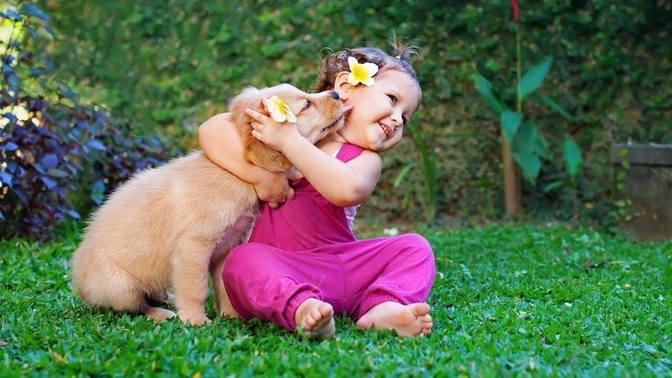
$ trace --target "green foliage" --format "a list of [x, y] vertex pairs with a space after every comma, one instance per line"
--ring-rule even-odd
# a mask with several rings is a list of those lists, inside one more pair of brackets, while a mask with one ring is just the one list
[[506, 108], [498, 101], [493, 92], [492, 84], [484, 77], [480, 73], [476, 73], [474, 77], [475, 86], [478, 91], [485, 101], [495, 113], [499, 114], [507, 113]]
[[[79, 219], [79, 210], [87, 210], [98, 204], [105, 189], [110, 190], [129, 177], [134, 171], [159, 164], [156, 156], [166, 157], [161, 144], [156, 138], [132, 138], [127, 124], [121, 124], [109, 118], [109, 114], [97, 107], [80, 103], [78, 94], [54, 75], [47, 47], [55, 35], [47, 23], [48, 16], [34, 4], [23, 4], [17, 11], [11, 8], [0, 11], [0, 161], [0, 233], [4, 235], [23, 235], [41, 239], [50, 237], [55, 225], [69, 217]], [[86, 194], [92, 181], [96, 194], [89, 199]]]
[[514, 159], [522, 169], [523, 174], [526, 179], [531, 182], [535, 181], [540, 171], [541, 167], [541, 161], [538, 155], [532, 152], [517, 152], [512, 155]]
[[356, 329], [351, 319], [338, 316], [336, 339], [314, 343], [266, 322], [216, 319], [213, 324], [198, 328], [170, 321], [157, 325], [142, 317], [88, 309], [73, 295], [69, 286], [69, 259], [77, 246], [78, 228], [70, 229], [65, 240], [41, 246], [18, 239], [0, 241], [0, 295], [0, 370], [3, 376], [122, 376], [127, 375], [204, 376], [417, 376], [513, 376], [524, 375], [561, 376], [670, 376], [672, 347], [671, 250], [671, 243], [638, 244], [583, 229], [494, 226], [486, 228], [427, 234], [436, 254], [437, 274], [430, 298], [434, 328], [433, 335], [420, 339], [402, 340], [390, 333], [367, 332]]
[[[481, 81], [474, 90], [474, 74], [479, 71], [503, 92], [492, 93], [507, 104], [515, 103], [515, 35], [509, 17], [509, 3], [499, 0], [448, 2], [411, 0], [355, 2], [274, 1], [206, 2], [193, 0], [127, 1], [42, 0], [61, 37], [53, 45], [59, 75], [80, 92], [83, 100], [106, 104], [117, 117], [122, 115], [137, 122], [146, 133], [167, 134], [182, 137], [182, 149], [195, 146], [194, 127], [226, 107], [226, 101], [247, 85], [265, 86], [286, 80], [308, 90], [315, 78], [320, 52], [326, 47], [335, 49], [368, 44], [383, 47], [393, 31], [425, 49], [416, 64], [423, 86], [423, 105], [412, 121], [431, 144], [436, 162], [436, 210], [439, 215], [497, 216], [501, 207], [500, 134], [499, 121], [488, 116], [488, 105], [498, 114], [505, 109], [492, 100], [483, 105], [478, 92], [491, 85]], [[611, 1], [546, 0], [521, 4], [523, 66], [529, 67], [553, 55], [553, 69], [533, 94], [526, 97], [525, 122], [536, 119], [543, 132], [537, 142], [536, 156], [544, 161], [535, 184], [525, 182], [524, 191], [527, 210], [567, 218], [573, 216], [576, 189], [583, 216], [601, 223], [612, 207], [610, 183], [613, 171], [608, 160], [608, 147], [613, 140], [672, 142], [669, 110], [672, 106], [672, 36], [667, 27], [672, 11], [667, 2], [629, 2], [616, 5]], [[401, 216], [417, 220], [425, 211], [415, 193], [423, 193], [424, 172], [410, 168], [395, 189], [394, 178], [412, 162], [417, 168], [423, 163], [411, 137], [384, 157], [384, 175], [368, 207], [392, 220]], [[562, 143], [569, 135], [582, 147], [584, 163], [573, 184], [565, 183], [546, 193], [541, 189], [568, 178], [564, 161], [545, 156], [563, 156]]]
[[407, 130], [412, 138], [420, 159], [419, 164], [419, 171], [422, 178], [422, 184], [413, 186], [421, 191], [416, 193], [422, 207], [425, 222], [430, 223], [434, 220], [436, 213], [438, 196], [437, 179], [437, 166], [436, 155], [431, 144], [427, 141], [428, 137], [414, 126], [410, 126]]
[[508, 143], [511, 143], [517, 131], [520, 126], [524, 116], [522, 113], [507, 111], [503, 111], [500, 115], [500, 121], [502, 129], [502, 133]]
[[543, 61], [529, 69], [522, 78], [518, 86], [518, 96], [521, 100], [533, 93], [541, 86], [550, 69], [552, 62], [552, 57], [546, 57]]
[[566, 164], [566, 169], [570, 174], [572, 178], [576, 177], [576, 176], [583, 161], [581, 155], [579, 148], [573, 139], [566, 139], [563, 145], [564, 156], [564, 160]]
[[[500, 102], [492, 92], [491, 83], [479, 73], [476, 74], [476, 88], [489, 106], [499, 114], [502, 135], [507, 143], [511, 143], [513, 158], [520, 168], [524, 177], [531, 183], [535, 182], [541, 169], [541, 157], [550, 159], [545, 140], [538, 127], [534, 124], [527, 122], [521, 131], [522, 137], [515, 138], [524, 117], [522, 111], [524, 98], [535, 92], [542, 84], [550, 69], [552, 62], [552, 57], [546, 57], [543, 61], [532, 67], [518, 81], [516, 99], [518, 113], [507, 110], [506, 106], [502, 107]], [[571, 143], [565, 142], [564, 155], [565, 163], [572, 178], [576, 176], [580, 164], [566, 159], [576, 160], [576, 153], [580, 161], [580, 150], [571, 137], [567, 139]], [[556, 110], [566, 117], [568, 113], [559, 105], [545, 95], [545, 103], [552, 104], [551, 109]], [[518, 55], [516, 59], [520, 64], [520, 40], [516, 39]], [[572, 147], [571, 156], [568, 152], [567, 146]], [[520, 33], [518, 25], [516, 25], [516, 33]]]

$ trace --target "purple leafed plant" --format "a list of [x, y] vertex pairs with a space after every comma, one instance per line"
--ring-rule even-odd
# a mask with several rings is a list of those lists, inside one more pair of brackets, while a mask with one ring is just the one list
[[0, 41], [0, 61], [2, 73], [0, 77], [0, 235], [27, 235], [42, 239], [49, 237], [54, 226], [68, 217], [78, 219], [80, 215], [73, 205], [73, 199], [83, 190], [89, 208], [102, 202], [104, 194], [129, 177], [137, 170], [158, 165], [165, 149], [157, 138], [129, 137], [130, 125], [113, 122], [107, 113], [93, 106], [80, 104], [77, 93], [55, 79], [49, 57], [45, 54], [44, 42], [53, 32], [47, 24], [48, 16], [33, 4], [24, 4], [18, 12], [10, 9], [0, 13], [0, 26], [12, 28], [8, 41]]

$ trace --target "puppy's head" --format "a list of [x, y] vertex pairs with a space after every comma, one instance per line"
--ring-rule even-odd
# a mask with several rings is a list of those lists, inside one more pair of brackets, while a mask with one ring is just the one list
[[250, 108], [268, 114], [262, 104], [262, 99], [277, 96], [281, 98], [296, 116], [296, 122], [287, 126], [297, 127], [301, 135], [308, 139], [311, 143], [315, 143], [332, 133], [340, 129], [344, 123], [344, 112], [342, 104], [336, 92], [328, 91], [312, 94], [304, 92], [288, 84], [282, 84], [264, 89], [249, 88], [233, 99], [229, 107], [233, 121], [237, 126], [242, 136], [245, 148], [245, 157], [252, 163], [269, 171], [278, 172], [286, 171], [293, 165], [279, 152], [274, 150], [255, 139], [251, 134], [250, 117], [245, 114], [245, 109]]

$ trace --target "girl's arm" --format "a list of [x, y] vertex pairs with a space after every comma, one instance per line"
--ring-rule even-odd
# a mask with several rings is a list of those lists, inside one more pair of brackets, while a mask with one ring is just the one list
[[260, 123], [253, 125], [254, 129], [252, 133], [259, 140], [282, 152], [313, 186], [321, 194], [334, 205], [345, 207], [361, 204], [371, 195], [380, 176], [382, 165], [381, 159], [376, 153], [365, 150], [356, 158], [346, 163], [333, 158], [322, 151], [300, 135], [297, 129], [290, 125], [276, 123], [270, 118], [258, 112], [248, 109], [246, 113]]
[[287, 178], [283, 175], [270, 172], [249, 163], [244, 157], [242, 140], [235, 125], [231, 122], [229, 113], [223, 113], [214, 116], [201, 125], [198, 129], [199, 144], [208, 158], [216, 164], [241, 179], [253, 185], [260, 200], [267, 201], [272, 205], [283, 202], [292, 196], [293, 190], [289, 187]]

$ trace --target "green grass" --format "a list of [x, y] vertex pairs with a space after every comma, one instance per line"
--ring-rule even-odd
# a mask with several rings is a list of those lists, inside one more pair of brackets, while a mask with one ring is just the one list
[[319, 342], [301, 339], [292, 333], [261, 321], [217, 320], [211, 325], [200, 328], [185, 326], [174, 320], [156, 326], [143, 318], [108, 312], [94, 312], [83, 305], [70, 293], [67, 261], [76, 246], [76, 236], [65, 237], [64, 241], [41, 246], [20, 240], [0, 241], [0, 376], [52, 375], [138, 375], [152, 372], [158, 375], [246, 376], [259, 375], [357, 376], [368, 375], [415, 376], [428, 375], [507, 376], [511, 375], [672, 376], [672, 243], [639, 244], [587, 230], [569, 231], [562, 227], [492, 226], [485, 228], [427, 234], [436, 252], [438, 273], [430, 299], [433, 310], [435, 333], [424, 339], [401, 340], [388, 332], [366, 332], [355, 329], [351, 320], [341, 317], [337, 318], [337, 338]]

